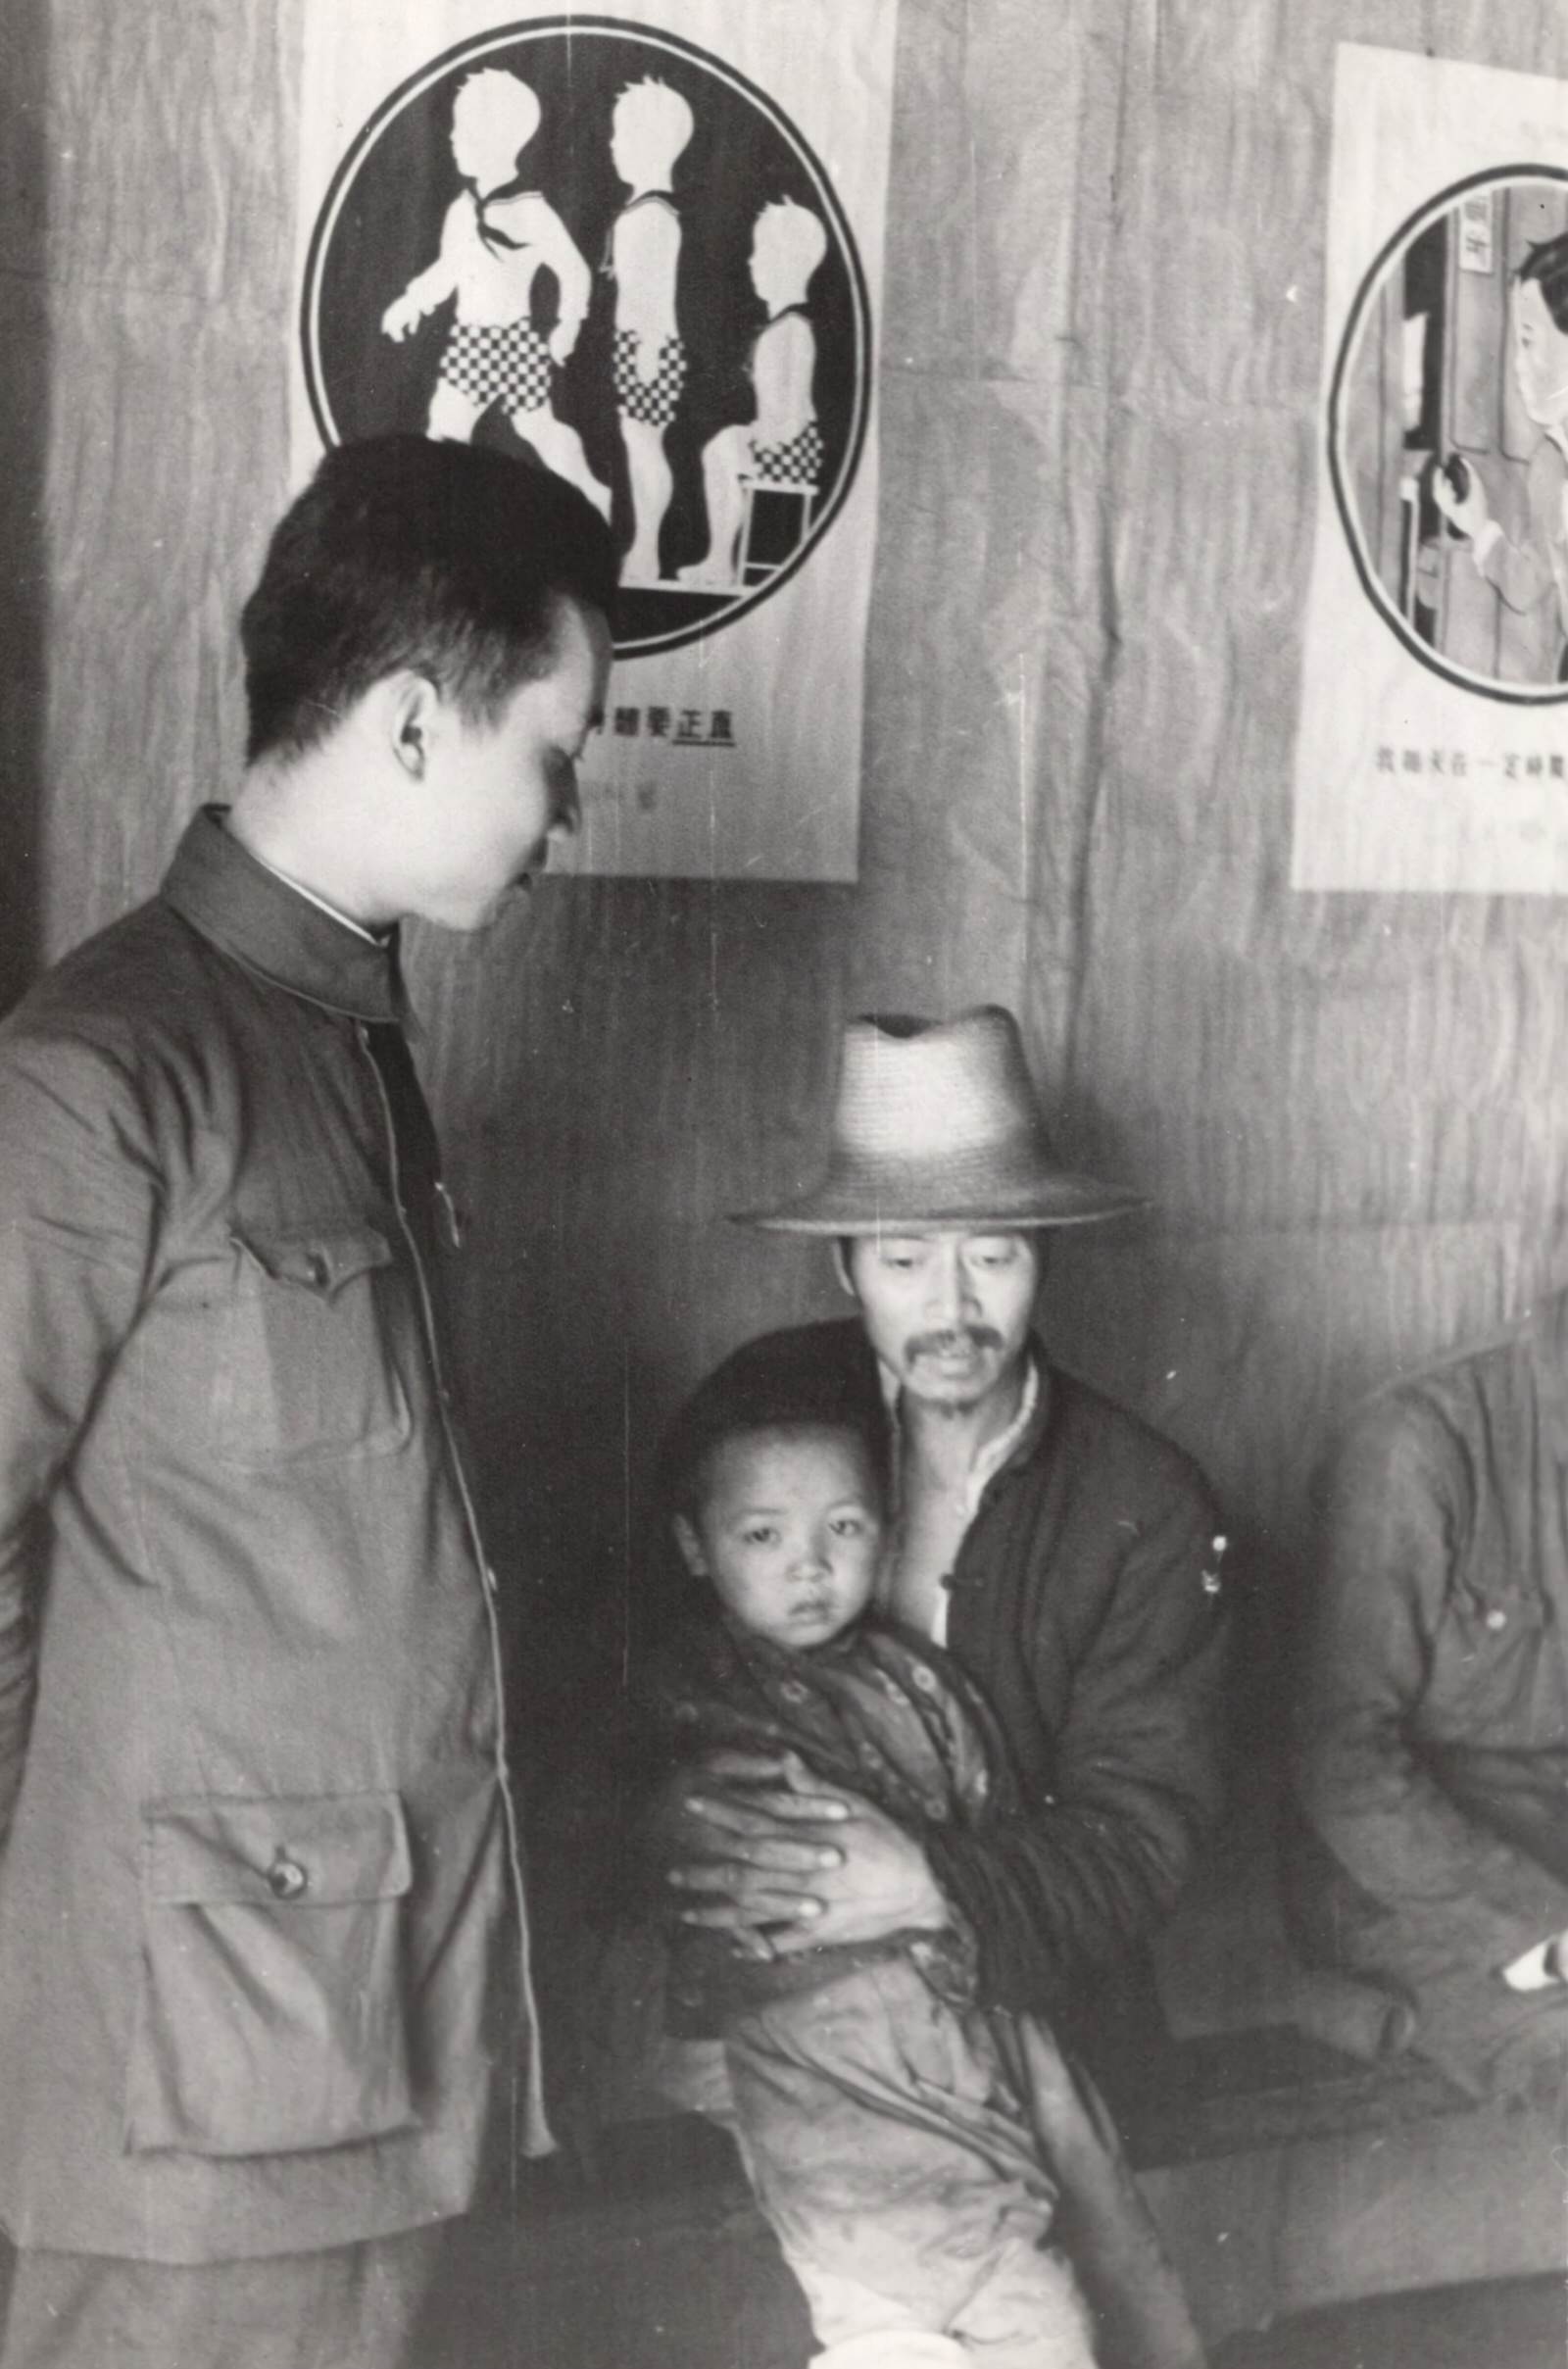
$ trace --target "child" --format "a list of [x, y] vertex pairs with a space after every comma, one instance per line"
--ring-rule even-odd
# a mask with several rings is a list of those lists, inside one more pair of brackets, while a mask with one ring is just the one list
[[[554, 375], [574, 349], [592, 287], [589, 270], [564, 222], [541, 192], [521, 186], [517, 160], [538, 131], [541, 110], [532, 87], [505, 70], [485, 68], [466, 76], [454, 98], [451, 132], [453, 160], [466, 186], [447, 208], [437, 256], [385, 311], [382, 333], [399, 343], [444, 301], [457, 299], [427, 418], [431, 437], [469, 442], [485, 414], [496, 404], [543, 464], [574, 485], [608, 518], [611, 492], [590, 469], [579, 435], [553, 408]], [[559, 316], [547, 338], [533, 321], [534, 282], [543, 270], [554, 274]]]
[[661, 573], [660, 535], [672, 494], [672, 478], [664, 448], [666, 430], [676, 416], [688, 366], [676, 316], [676, 284], [683, 234], [670, 190], [674, 166], [692, 138], [695, 119], [683, 95], [655, 77], [624, 87], [612, 113], [612, 156], [618, 175], [632, 192], [611, 230], [607, 266], [615, 282], [613, 379], [618, 420], [626, 450], [634, 525], [633, 539], [623, 565], [623, 581], [656, 581]]
[[681, 579], [697, 586], [734, 586], [743, 580], [741, 552], [747, 484], [760, 478], [814, 493], [824, 459], [815, 402], [816, 335], [807, 306], [809, 283], [827, 251], [827, 231], [817, 216], [790, 200], [765, 204], [756, 219], [749, 264], [750, 279], [768, 316], [754, 341], [748, 365], [756, 405], [754, 420], [722, 427], [704, 447], [703, 468], [710, 546], [702, 558], [679, 569]]
[[[973, 2006], [973, 1949], [963, 1929], [901, 1932], [879, 1942], [754, 1956], [723, 1933], [683, 1924], [670, 1940], [667, 1975], [670, 2028], [722, 2037], [736, 2136], [755, 2193], [807, 2295], [825, 2369], [985, 2360], [994, 2369], [1089, 2369], [1094, 2357], [1086, 2311], [1065, 2258], [1048, 2245], [1055, 2193], [983, 2013]], [[717, 1395], [705, 1385], [689, 1403], [674, 1432], [667, 1470], [677, 1545], [704, 1596], [657, 1658], [646, 1695], [666, 1758], [681, 1762], [716, 1747], [800, 1753], [816, 1780], [847, 1785], [908, 1827], [991, 1815], [1004, 1779], [985, 1705], [947, 1655], [877, 1619], [871, 1609], [883, 1537], [885, 1491], [880, 1446], [843, 1409], [808, 1396]]]

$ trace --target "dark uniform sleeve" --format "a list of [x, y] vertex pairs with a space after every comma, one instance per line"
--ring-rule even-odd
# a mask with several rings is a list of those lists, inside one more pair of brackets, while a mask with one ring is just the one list
[[991, 2003], [1059, 2015], [1092, 1997], [1097, 1975], [1127, 1962], [1168, 1915], [1221, 1805], [1222, 1702], [1228, 1625], [1212, 1508], [1199, 1488], [1175, 1492], [1163, 1511], [1136, 1525], [1091, 1641], [1075, 1666], [1064, 1718], [1055, 1739], [1055, 1778], [1049, 1794], [999, 1819], [987, 1834], [932, 1833], [929, 1855], [938, 1880], [980, 1936], [982, 1996]]
[[103, 1373], [135, 1319], [151, 1259], [160, 1204], [159, 1182], [133, 1095], [117, 1064], [89, 1047], [14, 1036], [0, 1045], [0, 1841], [8, 1830], [22, 1777], [31, 1714], [34, 1669], [32, 1555], [40, 1509], [89, 1412]]

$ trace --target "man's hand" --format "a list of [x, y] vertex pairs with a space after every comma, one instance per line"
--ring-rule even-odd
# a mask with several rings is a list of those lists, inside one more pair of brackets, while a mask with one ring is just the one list
[[684, 1920], [727, 1929], [749, 1955], [773, 1956], [770, 1939], [759, 1929], [817, 1913], [814, 1902], [803, 1895], [803, 1883], [839, 1859], [830, 1832], [848, 1815], [843, 1799], [823, 1792], [797, 1754], [719, 1750], [683, 1771], [650, 1823], [650, 1835], [672, 1888], [707, 1896]]
[[825, 1795], [797, 1755], [711, 1754], [688, 1788], [680, 1840], [694, 1849], [671, 1868], [669, 1881], [686, 1899], [682, 1921], [749, 1937], [755, 1954], [787, 1955], [816, 1946], [875, 1941], [901, 1929], [940, 1929], [949, 1922], [949, 1911], [918, 1844], [875, 1805], [845, 1788]]

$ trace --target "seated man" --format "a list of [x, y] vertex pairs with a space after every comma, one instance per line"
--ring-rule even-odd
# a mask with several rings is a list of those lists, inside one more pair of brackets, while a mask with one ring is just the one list
[[1327, 1496], [1324, 1557], [1300, 1718], [1297, 1789], [1308, 1831], [1293, 1870], [1298, 1928], [1311, 1955], [1407, 1992], [1418, 2015], [1413, 2046], [1474, 2093], [1527, 2087], [1538, 2069], [1560, 2083], [1568, 1996], [1558, 1941], [1568, 1927], [1568, 1539], [1562, 1483], [1568, 1460], [1568, 1293], [1561, 1293], [1490, 1344], [1457, 1355], [1373, 1397], [1354, 1420], [1333, 1465]]
[[1141, 2075], [1159, 2016], [1142, 1947], [1169, 1913], [1220, 1802], [1218, 1709], [1224, 1653], [1215, 1514], [1201, 1475], [1172, 1444], [1050, 1362], [1033, 1323], [1050, 1229], [1113, 1216], [1138, 1197], [1063, 1170], [1050, 1153], [1012, 1015], [990, 1007], [945, 1024], [861, 1018], [848, 1025], [828, 1176], [815, 1190], [750, 1222], [831, 1240], [857, 1317], [770, 1336], [736, 1353], [735, 1381], [761, 1363], [835, 1372], [891, 1437], [895, 1522], [878, 1600], [887, 1615], [946, 1648], [988, 1699], [1022, 1781], [1023, 1808], [977, 1831], [934, 1826], [919, 1840], [847, 1787], [812, 1785], [800, 1763], [719, 1756], [692, 1781], [672, 1876], [687, 1922], [765, 1936], [775, 1953], [871, 1942], [902, 1928], [961, 1926], [978, 1944], [981, 2003], [1041, 2014], [1085, 2047], [1113, 2093]]

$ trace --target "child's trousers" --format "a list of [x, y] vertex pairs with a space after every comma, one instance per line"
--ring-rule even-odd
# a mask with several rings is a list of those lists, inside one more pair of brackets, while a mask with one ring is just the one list
[[807, 2296], [814, 2329], [830, 2363], [891, 2369], [941, 2360], [983, 2363], [990, 2369], [1094, 2369], [1090, 2320], [1066, 2258], [1049, 2245], [1055, 2192], [1018, 2102], [1005, 2081], [985, 2017], [953, 2008], [934, 1994], [908, 1956], [850, 1971], [825, 1987], [749, 2010], [724, 2036], [739, 2141], [757, 2196]]

